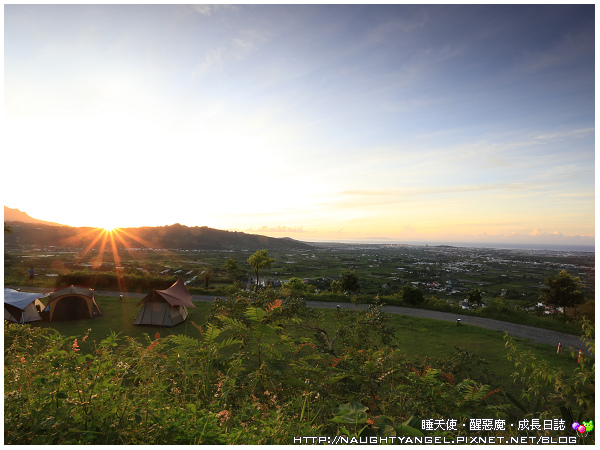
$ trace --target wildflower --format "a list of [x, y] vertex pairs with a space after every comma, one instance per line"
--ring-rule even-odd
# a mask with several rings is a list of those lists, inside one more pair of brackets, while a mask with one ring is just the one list
[[21, 357], [20, 360], [22, 363], [25, 363], [26, 361], [27, 360], [23, 357]]
[[89, 334], [91, 330], [91, 329], [90, 327], [87, 331], [87, 332], [84, 336], [82, 340], [85, 342], [89, 336]]
[[74, 342], [72, 347], [73, 351], [77, 352], [80, 351], [79, 346], [78, 348], [77, 338], [75, 338]]
[[216, 417], [220, 419], [220, 425], [221, 425], [231, 417], [231, 415], [230, 411], [226, 410], [223, 410], [216, 414]]
[[155, 335], [155, 339], [158, 340], [160, 338], [160, 334], [158, 331]]

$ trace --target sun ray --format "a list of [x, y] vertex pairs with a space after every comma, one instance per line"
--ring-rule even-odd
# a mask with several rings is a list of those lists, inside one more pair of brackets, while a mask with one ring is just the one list
[[[146, 263], [139, 259], [134, 251], [131, 250], [132, 246], [130, 241], [127, 241], [123, 235], [123, 234], [120, 229], [115, 229], [113, 232], [115, 237], [120, 241], [123, 246], [124, 250], [126, 250], [129, 255], [135, 260], [138, 265], [145, 265]], [[146, 270], [148, 269], [143, 269]]]
[[154, 244], [138, 236], [131, 230], [128, 231], [117, 227], [104, 227], [87, 230], [67, 239], [71, 245], [76, 245], [80, 242], [84, 242], [91, 239], [79, 256], [75, 263], [76, 265], [81, 263], [95, 246], [98, 246], [98, 253], [91, 258], [92, 268], [96, 269], [102, 266], [105, 261], [105, 252], [112, 252], [112, 258], [115, 265], [115, 269], [119, 291], [123, 292], [127, 292], [127, 286], [125, 280], [125, 273], [122, 263], [122, 258], [118, 248], [120, 247], [130, 255], [137, 263], [141, 263], [144, 270], [148, 272], [147, 263], [138, 258], [135, 251], [132, 251], [134, 245], [138, 244], [152, 251], [159, 250], [167, 255], [175, 255], [170, 250], [161, 248]]
[[104, 257], [104, 254], [107, 242], [108, 234], [110, 234], [103, 231], [102, 230], [101, 235], [103, 237], [102, 242], [99, 249], [97, 258], [95, 264], [93, 258], [92, 261], [92, 267], [98, 267], [102, 266], [103, 261]]
[[[76, 265], [80, 263], [93, 247], [100, 239], [102, 237], [102, 233], [101, 230], [92, 242], [91, 242], [83, 252], [79, 258], [75, 263]], [[95, 229], [92, 231], [98, 231], [101, 229]], [[84, 236], [88, 234], [91, 234], [87, 232]]]
[[121, 292], [127, 292], [124, 279], [123, 267], [121, 265], [121, 260], [114, 237], [117, 233], [114, 228], [113, 231], [105, 233], [110, 237], [110, 241], [113, 254], [113, 259], [115, 263], [115, 269], [120, 293]]
[[91, 234], [99, 231], [99, 229], [97, 228], [93, 228], [88, 230], [83, 231], [79, 231], [76, 235], [72, 236], [70, 236], [61, 241], [60, 240], [61, 244], [67, 246], [76, 245], [81, 241], [87, 236]]
[[156, 248], [156, 245], [154, 245], [148, 241], [147, 241], [132, 233], [128, 232], [123, 229], [118, 230], [124, 234], [131, 239], [141, 244], [145, 247], [151, 249]]

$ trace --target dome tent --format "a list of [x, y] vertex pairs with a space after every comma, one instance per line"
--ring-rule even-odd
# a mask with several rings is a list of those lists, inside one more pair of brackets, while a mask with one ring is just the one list
[[47, 309], [49, 312], [49, 321], [73, 320], [94, 318], [99, 315], [102, 315], [94, 297], [94, 290], [84, 286], [71, 285], [71, 286], [64, 287], [50, 293]]
[[186, 287], [182, 278], [179, 278], [172, 286], [164, 290], [154, 290], [140, 301], [137, 305], [143, 305], [134, 322], [135, 325], [152, 325], [170, 327], [178, 324], [186, 320], [188, 316], [187, 307], [197, 308], [192, 302], [192, 296]]
[[13, 289], [5, 288], [4, 291], [4, 319], [13, 322], [22, 324], [28, 322], [38, 321], [42, 320], [40, 313], [45, 307], [39, 299], [46, 296], [46, 294], [38, 293], [21, 292]]

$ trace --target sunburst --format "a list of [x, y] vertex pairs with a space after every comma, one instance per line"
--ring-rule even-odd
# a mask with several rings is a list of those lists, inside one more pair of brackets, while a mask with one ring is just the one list
[[[122, 260], [119, 250], [127, 252], [135, 261], [141, 262], [132, 248], [136, 243], [141, 246], [154, 251], [157, 247], [156, 243], [149, 242], [135, 234], [134, 230], [127, 230], [112, 226], [105, 226], [97, 228], [83, 230], [76, 235], [68, 238], [64, 241], [65, 244], [77, 246], [83, 244], [85, 247], [74, 264], [78, 265], [92, 251], [98, 250], [97, 255], [92, 258], [92, 267], [101, 267], [104, 259], [105, 250], [110, 253], [114, 262], [118, 285], [120, 292], [127, 292], [127, 288], [124, 277], [124, 269], [121, 264]], [[172, 254], [167, 250], [166, 255]], [[167, 249], [160, 249], [164, 251]]]

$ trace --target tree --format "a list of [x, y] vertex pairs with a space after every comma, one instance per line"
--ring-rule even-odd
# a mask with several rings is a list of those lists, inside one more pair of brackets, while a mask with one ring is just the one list
[[483, 302], [482, 293], [480, 289], [471, 289], [471, 290], [467, 292], [467, 299], [469, 303], [469, 306], [473, 306], [476, 308], [482, 306]]
[[339, 280], [335, 280], [331, 282], [330, 288], [333, 293], [341, 293], [342, 291], [342, 289], [341, 284]]
[[236, 280], [239, 272], [238, 265], [236, 260], [232, 258], [230, 258], [225, 262], [224, 267], [227, 272], [231, 274], [232, 278], [232, 281], [235, 283]]
[[13, 229], [5, 223], [4, 224], [4, 234], [11, 234], [13, 233]]
[[301, 279], [296, 277], [292, 277], [284, 286], [289, 289], [292, 296], [296, 296], [304, 294], [309, 291], [309, 286]]
[[268, 250], [266, 249], [264, 250], [259, 250], [249, 257], [247, 261], [250, 266], [254, 269], [256, 276], [256, 281], [255, 290], [258, 288], [259, 278], [258, 274], [260, 269], [266, 268], [271, 266], [275, 259], [268, 256]]
[[582, 291], [583, 287], [579, 278], [572, 275], [563, 269], [558, 275], [550, 276], [545, 279], [545, 286], [541, 287], [542, 298], [546, 303], [555, 307], [563, 307], [563, 314], [566, 315], [566, 307], [574, 307], [579, 304], [584, 303], [585, 299], [585, 295]]
[[346, 272], [341, 275], [340, 284], [342, 290], [346, 292], [355, 292], [359, 290], [360, 286], [357, 277], [354, 272]]
[[208, 289], [210, 280], [214, 274], [214, 270], [210, 268], [207, 267], [203, 272], [202, 274], [204, 279], [205, 284], [205, 288]]
[[412, 305], [417, 305], [423, 303], [424, 297], [422, 292], [417, 286], [403, 285], [398, 295], [401, 301], [404, 303]]

